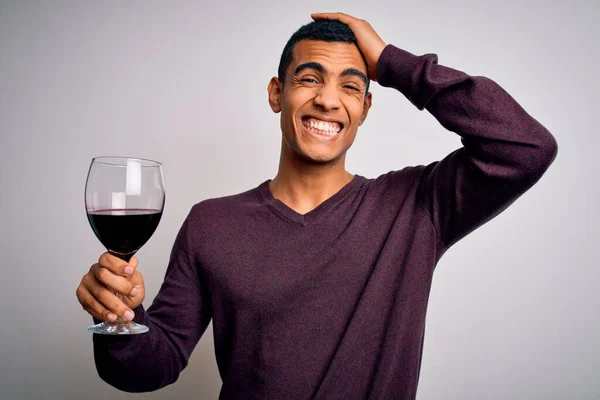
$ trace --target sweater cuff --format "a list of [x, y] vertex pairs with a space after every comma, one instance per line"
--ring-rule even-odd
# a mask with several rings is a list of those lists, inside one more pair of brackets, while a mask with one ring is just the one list
[[408, 97], [411, 84], [411, 73], [418, 64], [421, 57], [401, 49], [390, 44], [388, 44], [384, 49], [381, 54], [377, 64], [377, 79], [379, 84], [384, 87], [393, 87]]

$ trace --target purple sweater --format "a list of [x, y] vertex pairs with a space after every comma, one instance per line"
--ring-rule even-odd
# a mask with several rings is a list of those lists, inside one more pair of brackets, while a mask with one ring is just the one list
[[388, 44], [377, 65], [380, 85], [397, 89], [419, 109], [426, 109], [447, 129], [461, 135], [463, 146], [436, 163], [406, 168], [369, 179], [358, 175], [337, 193], [306, 215], [298, 214], [271, 195], [267, 181], [256, 188], [237, 195], [203, 201], [193, 207], [175, 241], [164, 282], [150, 309], [137, 308], [135, 321], [150, 326], [150, 333], [128, 337], [94, 335], [94, 355], [100, 377], [118, 389], [134, 392], [151, 391], [175, 382], [212, 318], [217, 362], [223, 383], [220, 399], [415, 399], [422, 355], [427, 305], [434, 268], [446, 250], [465, 235], [497, 215], [537, 182], [556, 157], [557, 145], [553, 136], [496, 83], [486, 77], [475, 77], [438, 64], [436, 54], [417, 56]]

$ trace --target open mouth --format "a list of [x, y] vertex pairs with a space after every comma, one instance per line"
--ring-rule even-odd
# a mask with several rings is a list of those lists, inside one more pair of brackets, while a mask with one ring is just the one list
[[343, 128], [343, 124], [339, 122], [335, 121], [328, 121], [309, 116], [302, 117], [302, 123], [305, 128], [310, 132], [320, 137], [333, 138], [337, 136]]

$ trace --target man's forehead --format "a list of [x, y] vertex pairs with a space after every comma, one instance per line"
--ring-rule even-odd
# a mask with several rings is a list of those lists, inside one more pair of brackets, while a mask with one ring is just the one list
[[319, 41], [313, 40], [302, 40], [295, 44], [293, 54], [292, 71], [298, 65], [310, 62], [317, 62], [329, 67], [342, 70], [348, 68], [355, 68], [360, 70], [366, 72], [366, 65], [362, 55], [356, 45], [352, 43]]

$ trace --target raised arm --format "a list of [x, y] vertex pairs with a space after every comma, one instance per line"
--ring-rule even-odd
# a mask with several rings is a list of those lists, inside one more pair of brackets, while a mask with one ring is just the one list
[[444, 244], [448, 247], [502, 211], [538, 181], [554, 160], [557, 153], [557, 144], [553, 136], [494, 81], [484, 77], [470, 76], [463, 72], [437, 64], [437, 56], [433, 54], [417, 56], [388, 44], [378, 60], [377, 74], [381, 85], [396, 88], [419, 109], [426, 109], [447, 129], [460, 135], [463, 147], [453, 152], [440, 161], [427, 166], [422, 176], [419, 194], [421, 200]]
[[426, 109], [447, 129], [461, 136], [463, 147], [451, 153], [441, 161], [428, 165], [423, 172], [419, 187], [419, 199], [446, 248], [501, 212], [538, 181], [557, 156], [557, 144], [553, 136], [494, 81], [484, 77], [470, 76], [463, 72], [440, 65], [435, 54], [415, 55], [394, 46], [385, 44], [368, 22], [342, 13], [320, 13], [312, 15], [313, 19], [337, 20], [348, 25], [357, 38], [357, 44], [367, 63], [369, 78], [377, 81], [383, 86], [397, 89], [420, 110]]
[[150, 328], [148, 333], [130, 336], [114, 336], [94, 335], [94, 353], [97, 370], [101, 378], [118, 389], [130, 392], [145, 392], [155, 390], [175, 382], [181, 372], [186, 366], [191, 353], [210, 321], [212, 315], [208, 293], [194, 258], [190, 243], [192, 213], [190, 213], [179, 232], [172, 250], [164, 281], [158, 294], [147, 312], [140, 306], [134, 309], [135, 315], [134, 321], [146, 325]]

